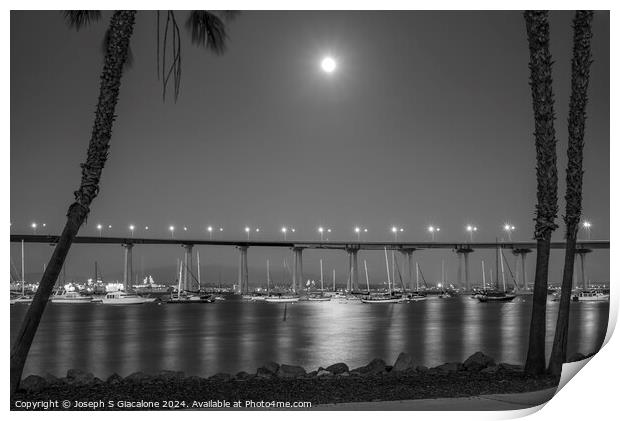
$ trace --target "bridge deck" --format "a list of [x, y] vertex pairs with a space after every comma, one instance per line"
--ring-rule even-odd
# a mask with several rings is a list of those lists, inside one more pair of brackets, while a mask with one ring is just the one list
[[[74, 239], [75, 244], [107, 244], [162, 245], [200, 245], [223, 246], [267, 247], [282, 248], [334, 249], [341, 250], [349, 249], [372, 250], [400, 250], [445, 249], [458, 250], [493, 249], [498, 246], [504, 249], [533, 249], [537, 247], [536, 242], [439, 242], [368, 242], [312, 241], [248, 241], [238, 240], [230, 241], [218, 240], [137, 238], [85, 236], [79, 236]], [[55, 235], [29, 235], [11, 234], [10, 242], [43, 243], [53, 245], [57, 243], [59, 237]], [[610, 249], [610, 242], [606, 240], [595, 241], [578, 241], [577, 249]], [[565, 242], [551, 242], [551, 249], [565, 249]]]

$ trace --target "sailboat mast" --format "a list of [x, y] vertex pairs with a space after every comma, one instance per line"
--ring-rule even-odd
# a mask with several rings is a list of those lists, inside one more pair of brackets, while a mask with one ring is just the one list
[[486, 290], [486, 285], [485, 272], [484, 261], [483, 259], [481, 263], [482, 265], [482, 276], [483, 286], [483, 290]]
[[504, 269], [503, 253], [500, 259], [501, 267], [501, 271], [503, 287], [504, 292], [506, 292], [506, 285]]
[[180, 298], [181, 290], [182, 275], [183, 265], [182, 261], [180, 259], [178, 260], [179, 264], [178, 283], [178, 287], [177, 291], [178, 291], [177, 295], [177, 299], [179, 299]]
[[333, 291], [336, 292], [336, 272], [334, 268], [332, 274], [333, 287]]
[[441, 277], [442, 286], [442, 290], [445, 291], [445, 264], [443, 258], [442, 260], [441, 273], [442, 273]]
[[269, 259], [267, 259], [267, 293], [268, 297], [270, 293], [270, 266]]
[[416, 262], [416, 292], [419, 291], [419, 269], [418, 262]]
[[498, 269], [499, 263], [499, 247], [496, 238], [496, 254], [495, 271], [496, 285], [496, 289], [499, 290], [499, 273]]
[[321, 258], [320, 260], [320, 275], [321, 287], [321, 291], [325, 290], [324, 289], [324, 285], [323, 270], [323, 262]]
[[386, 267], [388, 282], [388, 291], [391, 296], [391, 286], [390, 275], [388, 257], [387, 252], [387, 248], [384, 248], [385, 258], [386, 263]]
[[94, 278], [94, 282], [96, 283], [98, 279], [98, 270], [97, 261], [95, 261], [94, 264], [95, 273]]
[[22, 295], [26, 294], [25, 293], [25, 271], [24, 252], [24, 240], [22, 240], [21, 243], [21, 271], [22, 291]]
[[364, 260], [364, 264], [365, 272], [367, 287], [367, 291], [370, 292], [369, 283], [369, 279], [368, 275], [367, 266], [366, 260]]
[[198, 289], [200, 292], [201, 288], [201, 281], [200, 262], [200, 255], [198, 250], [197, 252], [197, 269], [198, 285]]

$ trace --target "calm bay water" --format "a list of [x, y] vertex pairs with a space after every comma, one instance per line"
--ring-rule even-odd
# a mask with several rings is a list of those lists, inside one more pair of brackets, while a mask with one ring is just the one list
[[[188, 375], [208, 376], [220, 372], [254, 371], [268, 361], [300, 365], [311, 370], [337, 362], [345, 362], [351, 367], [361, 366], [378, 356], [391, 365], [400, 351], [410, 352], [418, 365], [434, 366], [449, 361], [461, 361], [479, 349], [499, 361], [522, 364], [525, 360], [532, 297], [519, 298], [507, 303], [481, 303], [466, 296], [448, 299], [430, 299], [418, 303], [370, 305], [352, 302], [304, 302], [287, 305], [285, 321], [283, 304], [244, 302], [236, 299], [210, 304], [180, 305], [153, 304], [126, 306], [48, 304], [29, 356], [23, 375], [50, 373], [62, 377], [70, 367], [93, 372], [96, 376], [105, 377], [115, 372], [126, 375], [136, 371], [155, 372], [164, 369], [184, 371]], [[599, 349], [605, 337], [609, 308], [608, 303], [572, 303], [568, 353], [590, 353]], [[26, 305], [12, 305], [11, 310], [11, 342], [27, 309]], [[547, 334], [553, 334], [557, 313], [558, 303], [548, 302]], [[547, 352], [550, 352], [552, 337], [547, 338]]]

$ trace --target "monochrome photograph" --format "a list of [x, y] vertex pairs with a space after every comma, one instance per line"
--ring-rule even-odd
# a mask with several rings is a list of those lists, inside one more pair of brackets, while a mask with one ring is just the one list
[[[267, 10], [258, 10], [10, 10], [10, 126], [6, 153], [10, 161], [10, 292], [10, 320], [10, 411], [515, 411], [542, 406], [554, 396], [572, 364], [596, 359], [614, 319], [610, 264], [611, 167], [610, 162], [610, 10]], [[582, 406], [597, 396], [584, 392]]]

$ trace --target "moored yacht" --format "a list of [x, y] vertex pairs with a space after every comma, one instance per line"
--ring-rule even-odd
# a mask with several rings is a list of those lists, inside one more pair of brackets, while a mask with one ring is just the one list
[[384, 247], [385, 259], [388, 284], [388, 292], [383, 294], [371, 294], [365, 295], [360, 297], [362, 303], [369, 304], [396, 303], [400, 303], [406, 301], [400, 293], [396, 293], [392, 290], [387, 253], [387, 248]]
[[272, 295], [268, 297], [266, 297], [264, 301], [270, 303], [292, 303], [300, 301], [300, 297], [295, 295], [286, 295], [278, 294], [276, 295]]
[[170, 304], [180, 304], [203, 303], [211, 303], [215, 302], [215, 298], [211, 295], [207, 294], [181, 293], [176, 296], [171, 296], [166, 302]]
[[406, 298], [399, 294], [391, 294], [372, 294], [365, 296], [361, 298], [361, 302], [367, 304], [395, 303], [405, 302]]
[[[495, 268], [496, 284], [496, 288], [491, 290], [486, 290], [486, 284], [485, 289], [475, 296], [480, 302], [504, 302], [513, 300], [517, 295], [513, 293], [508, 293], [506, 289], [506, 284], [504, 272], [504, 266], [503, 253], [500, 258], [499, 247], [496, 242], [496, 261]], [[498, 261], [500, 261], [503, 286], [503, 291], [499, 291], [499, 282]], [[483, 267], [483, 281], [484, 279], [484, 264]]]
[[120, 305], [139, 304], [150, 303], [154, 302], [157, 298], [150, 298], [142, 297], [136, 294], [127, 293], [122, 291], [108, 292], [101, 300], [101, 304], [114, 305]]
[[510, 301], [516, 297], [516, 294], [507, 293], [502, 291], [492, 290], [486, 290], [477, 295], [477, 299], [481, 302], [509, 301]]
[[610, 297], [609, 291], [601, 290], [583, 290], [578, 293], [573, 295], [572, 298], [573, 301], [609, 301]]
[[16, 298], [11, 298], [10, 300], [10, 304], [28, 304], [32, 303], [33, 297], [25, 295], [23, 295]]
[[50, 302], [55, 303], [77, 304], [88, 303], [92, 302], [92, 296], [85, 296], [76, 291], [67, 291], [64, 289], [60, 289], [50, 298]]
[[310, 294], [308, 297], [308, 301], [313, 301], [317, 302], [324, 301], [331, 301], [331, 296], [329, 295], [325, 295], [322, 293], [318, 293], [320, 294]]

